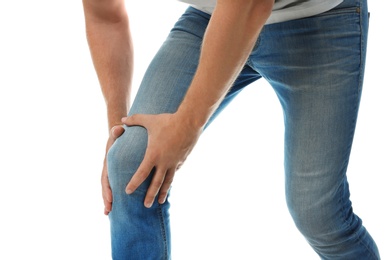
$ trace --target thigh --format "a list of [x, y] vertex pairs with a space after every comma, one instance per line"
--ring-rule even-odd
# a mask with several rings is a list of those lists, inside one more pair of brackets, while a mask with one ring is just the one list
[[378, 253], [375, 243], [362, 225], [361, 220], [353, 213], [346, 174], [358, 113], [363, 81], [368, 27], [368, 16], [366, 0], [346, 0], [343, 4], [330, 11], [314, 17], [267, 26], [261, 35], [258, 48], [253, 55], [253, 62], [261, 73], [273, 86], [283, 107], [285, 122], [285, 151], [286, 193], [288, 207], [297, 226], [315, 250], [325, 259], [377, 259]]
[[[199, 57], [203, 33], [207, 25], [207, 19], [193, 12], [187, 11], [174, 27], [151, 62], [144, 76], [128, 115], [140, 113], [147, 114], [173, 113], [176, 111], [188, 89], [196, 70]], [[143, 158], [147, 143], [147, 134], [146, 129], [137, 126], [125, 127], [125, 131], [122, 136], [118, 138], [109, 151], [108, 164], [109, 178], [113, 191], [119, 190], [122, 195], [124, 188], [137, 169]], [[146, 191], [150, 178], [138, 189], [142, 191]]]
[[[174, 113], [182, 101], [190, 85], [197, 68], [204, 34], [211, 16], [190, 6], [185, 14], [181, 17], [172, 30], [168, 38], [163, 44], [161, 48], [151, 63], [144, 77], [130, 112], [130, 114], [142, 113], [147, 114]], [[246, 64], [220, 105], [210, 119], [206, 126], [208, 126], [218, 115], [241, 91], [245, 87], [260, 78], [260, 75]]]
[[[181, 103], [190, 85], [197, 68], [200, 54], [203, 37], [205, 31], [207, 27], [210, 15], [190, 7], [178, 21], [161, 47], [150, 64], [144, 76], [130, 111], [129, 115], [141, 113], [146, 114], [174, 113]], [[109, 152], [109, 160], [108, 162], [110, 182], [115, 190], [115, 183], [122, 190], [135, 172], [143, 158], [147, 143], [147, 133], [145, 129], [141, 127], [133, 126], [131, 127], [125, 127], [126, 131], [114, 144]], [[243, 88], [259, 78], [259, 74], [248, 66], [245, 66], [213, 116], [211, 118], [207, 125], [220, 113], [223, 109]], [[149, 184], [149, 178], [139, 189], [145, 191]], [[121, 172], [121, 174], [114, 174]]]
[[207, 25], [207, 19], [198, 15], [197, 13], [187, 11], [174, 27], [165, 41], [151, 62], [144, 76], [129, 114], [141, 113], [146, 114], [174, 113], [180, 104], [191, 82], [197, 68], [200, 52], [203, 35]]
[[[363, 79], [366, 47], [368, 20], [367, 8], [364, 1], [348, 0], [344, 5], [318, 16], [266, 26], [261, 34], [259, 43], [251, 58], [252, 62], [260, 72], [273, 86], [282, 104], [285, 118], [285, 161], [287, 198], [290, 203], [296, 202], [306, 206], [319, 205], [319, 201], [325, 202], [321, 205], [333, 205], [334, 200], [339, 201], [339, 194], [346, 186], [346, 171], [356, 123]], [[298, 202], [298, 198], [305, 201]], [[319, 215], [324, 212], [318, 211]]]
[[[314, 17], [283, 23], [265, 28], [260, 45], [265, 46], [265, 51], [261, 55], [266, 58], [259, 61], [258, 65], [264, 77], [268, 79], [274, 88], [284, 109], [286, 130], [285, 135], [285, 145], [286, 167], [287, 173], [306, 173], [311, 176], [315, 173], [322, 173], [331, 172], [337, 175], [336, 179], [342, 176], [347, 164], [357, 118], [359, 104], [362, 88], [366, 47], [367, 31], [367, 11], [365, 6], [359, 6], [358, 1], [345, 1], [353, 4], [349, 6], [344, 6]], [[333, 179], [332, 174], [320, 177]]]

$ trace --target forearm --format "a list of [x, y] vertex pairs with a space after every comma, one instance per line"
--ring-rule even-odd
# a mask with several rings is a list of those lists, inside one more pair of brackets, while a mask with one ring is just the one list
[[108, 125], [109, 129], [115, 125], [121, 124], [121, 118], [127, 115], [129, 108], [130, 92], [133, 68], [133, 49], [129, 27], [128, 18], [123, 5], [123, 1], [116, 1], [116, 4], [107, 0], [99, 1], [83, 0], [85, 16], [87, 37], [94, 66], [96, 71], [107, 108]]
[[204, 37], [198, 68], [190, 87], [184, 99], [177, 112], [181, 116], [197, 127], [201, 127], [206, 124], [209, 118], [223, 99], [229, 89], [240, 72], [251, 51], [258, 36], [272, 9], [273, 1], [248, 1], [232, 0], [218, 1]]

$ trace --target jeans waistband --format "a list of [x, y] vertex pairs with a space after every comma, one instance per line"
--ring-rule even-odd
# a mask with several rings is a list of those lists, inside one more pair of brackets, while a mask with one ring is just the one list
[[367, 4], [367, 0], [344, 0], [341, 4], [335, 7], [334, 9], [339, 9], [351, 7], [356, 7], [365, 6]]

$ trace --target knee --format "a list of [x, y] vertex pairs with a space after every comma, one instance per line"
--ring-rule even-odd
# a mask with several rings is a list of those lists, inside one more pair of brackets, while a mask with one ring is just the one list
[[293, 196], [288, 196], [287, 205], [288, 203], [288, 208], [297, 228], [311, 244], [322, 244], [322, 245], [340, 240], [343, 237], [348, 236], [351, 231], [359, 227], [361, 224], [353, 213], [350, 199], [342, 197], [339, 191], [334, 194], [328, 193], [324, 193], [320, 196], [305, 194], [297, 190]]
[[360, 218], [353, 213], [349, 200], [344, 206], [338, 207], [328, 207], [320, 201], [318, 203], [306, 204], [307, 200], [302, 199], [296, 200], [292, 199], [289, 203], [289, 209], [296, 225], [299, 230], [314, 250], [320, 255], [321, 259], [380, 259], [378, 249], [373, 239], [364, 227]]
[[107, 157], [107, 163], [109, 180], [111, 188], [114, 194], [118, 189], [119, 190], [124, 192], [125, 187], [138, 168], [143, 159], [146, 150], [147, 142], [147, 131], [142, 127], [134, 126], [136, 127], [127, 127], [124, 133], [117, 139], [108, 152]]
[[319, 209], [314, 205], [307, 204], [302, 201], [298, 201], [297, 199], [293, 199], [288, 202], [288, 208], [291, 216], [296, 226], [302, 235], [309, 240], [318, 237], [321, 233], [325, 233], [324, 225], [320, 222], [323, 222], [323, 217], [320, 209]]

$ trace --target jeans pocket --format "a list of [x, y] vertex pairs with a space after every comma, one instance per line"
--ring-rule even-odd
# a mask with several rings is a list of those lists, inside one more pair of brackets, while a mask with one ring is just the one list
[[350, 7], [340, 8], [336, 8], [318, 15], [317, 16], [317, 17], [330, 16], [346, 14], [351, 14], [355, 13], [359, 14], [360, 12], [360, 7], [356, 6], [357, 7]]

